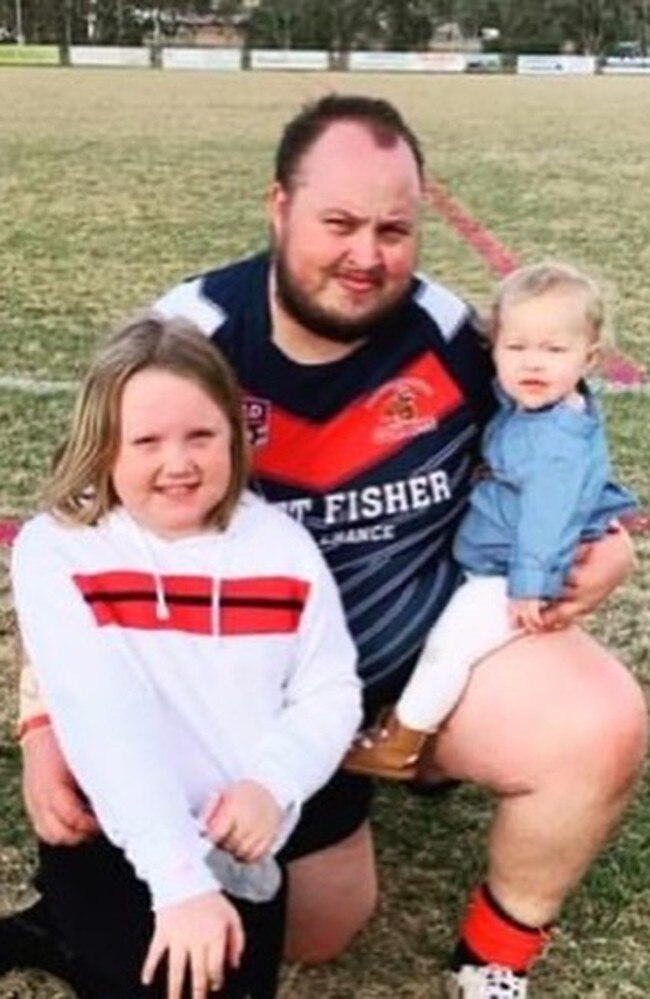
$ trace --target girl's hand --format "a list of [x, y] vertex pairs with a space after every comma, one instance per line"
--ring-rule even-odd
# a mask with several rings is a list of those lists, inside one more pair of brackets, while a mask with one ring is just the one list
[[182, 902], [161, 908], [156, 914], [154, 934], [143, 966], [141, 979], [144, 985], [150, 985], [161, 960], [167, 954], [167, 999], [181, 999], [184, 977], [189, 966], [192, 999], [203, 999], [223, 984], [225, 967], [238, 967], [244, 946], [244, 935], [238, 912], [220, 891], [212, 891]]
[[282, 811], [272, 795], [265, 787], [253, 780], [241, 780], [231, 785], [210, 801], [203, 815], [207, 836], [216, 845], [228, 851], [238, 860], [249, 863], [259, 860], [270, 850], [279, 830], [282, 817]]

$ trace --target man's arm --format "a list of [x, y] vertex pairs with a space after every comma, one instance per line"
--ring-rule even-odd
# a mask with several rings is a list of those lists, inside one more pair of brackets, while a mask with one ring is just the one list
[[18, 734], [23, 754], [23, 800], [29, 818], [39, 838], [52, 845], [74, 846], [99, 833], [97, 820], [89, 809], [66, 763], [52, 728], [33, 667], [26, 656], [23, 644], [17, 641], [17, 656], [20, 674]]
[[28, 816], [39, 838], [52, 845], [74, 846], [91, 838], [99, 832], [99, 824], [87, 805], [68, 767], [51, 726], [43, 725], [28, 732], [21, 740], [23, 759], [23, 799]]

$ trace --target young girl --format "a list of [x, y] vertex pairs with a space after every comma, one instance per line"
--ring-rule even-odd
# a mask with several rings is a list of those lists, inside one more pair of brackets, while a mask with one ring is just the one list
[[497, 375], [498, 411], [486, 429], [483, 444], [484, 468], [470, 496], [470, 506], [455, 539], [454, 555], [467, 572], [466, 582], [459, 588], [429, 636], [421, 658], [394, 711], [385, 715], [373, 729], [359, 736], [345, 760], [346, 770], [400, 779], [413, 778], [421, 747], [459, 700], [473, 666], [487, 654], [522, 633], [544, 631], [544, 606], [560, 598], [579, 543], [599, 538], [615, 518], [636, 508], [632, 494], [612, 482], [601, 414], [584, 381], [599, 360], [604, 326], [603, 304], [592, 280], [567, 265], [550, 263], [525, 267], [513, 273], [501, 284], [492, 312], [490, 334]]
[[76, 989], [89, 999], [185, 995], [189, 979], [194, 999], [210, 994], [267, 999], [275, 994], [283, 931], [282, 873], [273, 858], [295, 825], [303, 802], [333, 773], [360, 719], [360, 699], [353, 648], [333, 581], [312, 539], [298, 524], [245, 491], [247, 464], [240, 398], [231, 373], [211, 343], [191, 327], [150, 318], [132, 324], [111, 339], [92, 364], [76, 404], [70, 435], [46, 490], [46, 511], [26, 524], [15, 544], [12, 573], [21, 637], [33, 663], [66, 757], [106, 836], [84, 847], [41, 847], [40, 885], [65, 952], [74, 959]]

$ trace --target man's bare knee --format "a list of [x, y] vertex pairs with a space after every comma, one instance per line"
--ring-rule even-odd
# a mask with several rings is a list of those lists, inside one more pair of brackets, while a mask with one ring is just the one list
[[289, 865], [289, 886], [287, 931], [285, 943], [285, 960], [309, 964], [321, 963], [334, 959], [343, 952], [368, 921], [375, 910], [378, 894], [372, 839], [369, 824], [365, 822], [361, 827], [341, 842], [325, 849], [298, 859]]
[[538, 788], [540, 781], [575, 780], [581, 788], [586, 776], [601, 796], [614, 796], [633, 781], [644, 753], [646, 736], [646, 711], [643, 696], [633, 677], [591, 638], [575, 627], [562, 632], [524, 639], [496, 652], [476, 669], [464, 697], [436, 742], [434, 762], [445, 774], [483, 784], [502, 794], [523, 793]]

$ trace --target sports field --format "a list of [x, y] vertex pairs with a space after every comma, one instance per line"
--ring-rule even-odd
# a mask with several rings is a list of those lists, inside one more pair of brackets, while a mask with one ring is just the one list
[[[589, 268], [606, 287], [618, 349], [650, 372], [650, 249], [648, 211], [650, 176], [650, 78], [407, 77], [300, 74], [215, 74], [9, 68], [0, 71], [0, 522], [30, 512], [52, 448], [62, 435], [70, 405], [70, 387], [83, 369], [92, 346], [118, 321], [181, 277], [259, 247], [266, 240], [263, 198], [279, 128], [303, 101], [332, 89], [372, 93], [394, 99], [423, 139], [430, 171], [511, 250], [527, 262], [554, 255]], [[442, 800], [423, 800], [389, 787], [381, 789], [376, 825], [383, 889], [381, 912], [346, 957], [324, 970], [287, 969], [282, 999], [436, 999], [441, 995], [441, 973], [468, 885], [480, 875], [490, 799], [469, 787]], [[605, 852], [568, 905], [546, 960], [533, 972], [533, 999], [646, 999], [650, 994], [650, 785], [645, 781], [613, 846]], [[10, 652], [12, 628], [5, 572], [0, 576], [0, 740], [0, 912], [29, 900], [31, 844], [19, 801], [18, 758], [12, 739], [15, 684]], [[647, 685], [650, 681], [650, 537], [638, 535], [639, 566], [634, 577], [589, 624]], [[639, 492], [644, 508], [650, 509], [650, 390], [604, 394], [615, 461], [620, 477]], [[423, 267], [483, 307], [494, 280], [485, 262], [432, 212], [424, 225]], [[0, 998], [65, 996], [55, 981], [19, 975], [0, 982]], [[8, 552], [0, 547], [1, 572]]]

